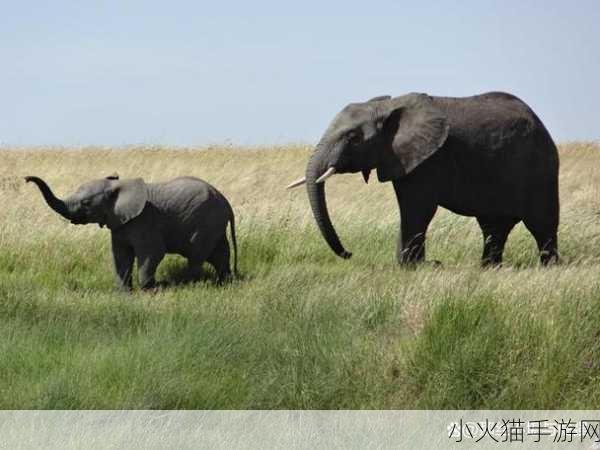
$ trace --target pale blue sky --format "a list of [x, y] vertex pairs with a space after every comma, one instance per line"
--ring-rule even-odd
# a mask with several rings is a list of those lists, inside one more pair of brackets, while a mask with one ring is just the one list
[[520, 96], [534, 108], [557, 141], [600, 139], [600, 1], [461, 1], [451, 2], [353, 1], [333, 2], [306, 0], [297, 2], [271, 1], [226, 2], [182, 1], [0, 1], [0, 145], [170, 144], [199, 145], [229, 141], [238, 144], [265, 144], [316, 141], [336, 112], [347, 103], [385, 94], [398, 95], [416, 90], [434, 95], [464, 96], [491, 90], [505, 90]]

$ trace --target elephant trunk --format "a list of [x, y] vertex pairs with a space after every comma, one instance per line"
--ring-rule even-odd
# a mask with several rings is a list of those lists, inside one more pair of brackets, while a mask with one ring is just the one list
[[324, 174], [328, 168], [326, 164], [322, 145], [319, 145], [311, 157], [308, 163], [306, 173], [306, 184], [310, 205], [316, 222], [322, 235], [332, 250], [339, 256], [345, 259], [350, 258], [352, 254], [344, 249], [330, 219], [327, 208], [325, 194], [325, 182], [316, 183], [316, 180]]
[[37, 185], [49, 207], [56, 212], [70, 221], [72, 219], [72, 215], [69, 210], [68, 206], [66, 202], [56, 197], [46, 183], [41, 179], [37, 177], [33, 176], [28, 176], [24, 178], [28, 182], [32, 182]]

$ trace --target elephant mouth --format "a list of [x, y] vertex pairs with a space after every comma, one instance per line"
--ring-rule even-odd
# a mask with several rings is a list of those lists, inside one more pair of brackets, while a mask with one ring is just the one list
[[[91, 223], [93, 223], [88, 220], [87, 219], [78, 217], [79, 218], [72, 218], [70, 221], [71, 224], [76, 225], [86, 225]], [[107, 224], [105, 220], [100, 221], [96, 222], [100, 228], [103, 228], [107, 226]]]
[[76, 215], [78, 216], [72, 216], [70, 219], [71, 224], [78, 225], [84, 225], [89, 223], [89, 222], [85, 217], [81, 215]]

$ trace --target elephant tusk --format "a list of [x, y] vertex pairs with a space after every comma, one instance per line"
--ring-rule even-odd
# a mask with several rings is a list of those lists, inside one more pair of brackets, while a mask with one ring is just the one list
[[306, 183], [306, 177], [303, 177], [293, 182], [286, 187], [286, 189], [291, 189], [297, 187]]
[[316, 180], [316, 183], [321, 183], [325, 181], [328, 178], [335, 174], [336, 170], [334, 167], [330, 167], [327, 171]]

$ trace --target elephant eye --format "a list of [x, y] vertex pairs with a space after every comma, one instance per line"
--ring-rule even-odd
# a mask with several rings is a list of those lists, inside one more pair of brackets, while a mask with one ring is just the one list
[[81, 201], [81, 204], [84, 206], [90, 206], [91, 204], [91, 199], [87, 198]]
[[352, 131], [348, 136], [348, 141], [350, 145], [357, 145], [361, 143], [362, 141], [362, 133], [361, 133], [357, 131]]

